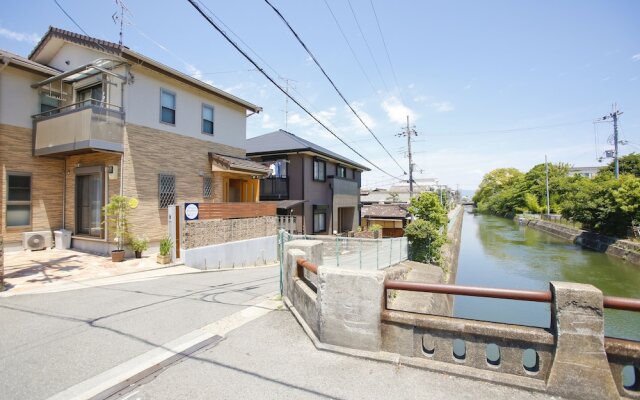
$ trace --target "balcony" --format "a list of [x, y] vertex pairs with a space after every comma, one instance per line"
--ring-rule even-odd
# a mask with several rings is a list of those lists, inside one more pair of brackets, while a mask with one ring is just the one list
[[357, 180], [348, 179], [334, 176], [330, 178], [332, 183], [334, 196], [337, 195], [355, 196], [355, 197], [359, 196], [360, 191]]
[[277, 177], [267, 177], [260, 180], [260, 201], [277, 200], [285, 200], [289, 199], [288, 182], [288, 177], [281, 178]]
[[87, 153], [96, 151], [123, 152], [124, 122], [124, 114], [122, 108], [95, 100], [90, 100], [45, 112], [33, 116], [34, 122], [34, 156], [59, 156]]

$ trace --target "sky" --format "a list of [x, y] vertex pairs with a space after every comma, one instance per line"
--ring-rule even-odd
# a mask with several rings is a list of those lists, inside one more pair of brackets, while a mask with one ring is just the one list
[[[611, 112], [614, 102], [623, 114], [620, 118], [621, 155], [640, 150], [640, 1], [546, 1], [486, 1], [270, 0], [292, 26], [351, 105], [393, 157], [389, 156], [342, 100], [286, 26], [264, 0], [203, 1], [233, 40], [282, 86], [345, 141], [375, 165], [370, 165], [320, 126], [286, 97], [204, 20], [187, 1], [124, 0], [129, 12], [124, 29], [124, 44], [130, 48], [262, 107], [264, 111], [247, 119], [247, 137], [253, 137], [283, 128], [373, 169], [363, 175], [363, 187], [386, 187], [408, 176], [407, 139], [396, 135], [406, 129], [407, 114], [418, 136], [412, 138], [416, 179], [435, 177], [440, 183], [466, 190], [475, 190], [485, 173], [499, 167], [514, 167], [524, 171], [545, 160], [581, 166], [603, 165], [596, 160], [612, 145], [613, 124], [593, 122]], [[78, 28], [52, 0], [24, 0], [4, 3], [0, 17], [0, 48], [26, 57], [50, 25], [77, 32]], [[116, 42], [120, 30], [111, 17], [118, 9], [115, 0], [56, 0], [89, 35]]]

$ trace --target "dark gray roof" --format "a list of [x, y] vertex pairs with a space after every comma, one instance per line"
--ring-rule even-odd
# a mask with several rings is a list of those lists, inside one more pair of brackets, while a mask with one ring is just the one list
[[370, 168], [364, 166], [314, 143], [304, 139], [284, 130], [280, 130], [247, 139], [246, 146], [247, 156], [252, 156], [288, 153], [298, 151], [309, 151], [355, 167], [365, 171], [370, 171]]
[[375, 205], [364, 206], [362, 209], [362, 216], [365, 217], [392, 218], [407, 218], [409, 214], [407, 210], [408, 205], [384, 204], [386, 205], [379, 204]]
[[269, 172], [269, 167], [253, 161], [243, 158], [236, 157], [214, 153], [209, 153], [211, 160], [216, 163], [221, 167], [232, 171], [234, 170], [238, 170], [256, 172], [265, 175]]

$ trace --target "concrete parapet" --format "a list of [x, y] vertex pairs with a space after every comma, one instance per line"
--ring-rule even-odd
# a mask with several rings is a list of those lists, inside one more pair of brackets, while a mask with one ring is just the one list
[[554, 360], [547, 383], [548, 391], [553, 394], [574, 398], [597, 398], [602, 399], [609, 398], [614, 399], [618, 398], [618, 391], [611, 372], [604, 346], [604, 321], [603, 296], [600, 290], [590, 285], [562, 282], [551, 282], [551, 288], [553, 295], [551, 327], [556, 337], [556, 346]]
[[383, 306], [383, 299], [385, 274], [381, 271], [357, 271], [334, 268], [320, 267], [318, 271], [318, 298], [320, 333], [320, 342], [364, 350], [377, 351], [381, 348], [381, 314]]

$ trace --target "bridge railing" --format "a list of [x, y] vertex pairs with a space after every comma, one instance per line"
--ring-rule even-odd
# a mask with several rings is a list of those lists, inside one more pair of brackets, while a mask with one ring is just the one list
[[[291, 241], [286, 246], [284, 300], [319, 347], [338, 352], [340, 348], [357, 349], [368, 357], [451, 374], [515, 386], [568, 398], [624, 398], [640, 399], [640, 342], [604, 337], [604, 307], [640, 312], [640, 300], [607, 296], [591, 285], [550, 281], [550, 291], [529, 291], [409, 282], [392, 279], [392, 271], [351, 270], [322, 265], [322, 241]], [[550, 303], [552, 325], [548, 328], [533, 327], [424, 314], [389, 309], [387, 301], [398, 289], [454, 295], [485, 297]]]
[[[396, 351], [411, 357], [425, 358], [447, 363], [459, 364], [487, 371], [493, 371], [539, 381], [533, 386], [543, 384], [540, 389], [545, 389], [557, 351], [558, 326], [547, 329], [429, 315], [419, 315], [389, 309], [385, 301], [385, 309], [382, 314], [383, 326], [389, 324], [388, 351]], [[389, 299], [389, 290], [399, 290], [537, 302], [554, 303], [553, 291], [538, 291], [520, 290], [386, 280], [384, 284], [385, 300]], [[622, 397], [640, 398], [640, 343], [629, 340], [605, 337], [604, 350], [617, 391]], [[640, 299], [606, 296], [602, 296], [602, 308], [640, 312]], [[393, 332], [393, 326], [400, 325], [411, 327], [413, 331], [413, 351], [403, 353], [396, 345], [402, 342]], [[552, 325], [560, 320], [557, 307], [552, 307]], [[565, 306], [579, 302], [579, 297]], [[582, 334], [588, 333], [588, 326]], [[596, 309], [590, 309], [597, 315]], [[572, 349], [577, 354], [579, 349]], [[576, 304], [580, 307], [586, 304]]]

